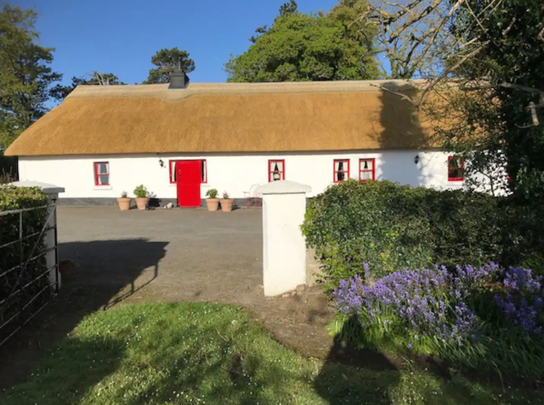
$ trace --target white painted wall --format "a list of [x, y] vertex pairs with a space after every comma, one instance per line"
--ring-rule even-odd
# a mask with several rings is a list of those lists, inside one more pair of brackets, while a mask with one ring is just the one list
[[[447, 153], [436, 151], [421, 151], [415, 150], [407, 150], [293, 153], [257, 154], [201, 154], [121, 155], [30, 157], [20, 157], [19, 162], [20, 180], [30, 180], [62, 185], [66, 191], [60, 198], [117, 198], [125, 189], [131, 195], [136, 185], [143, 184], [152, 192], [160, 198], [176, 198], [176, 186], [169, 183], [169, 170], [168, 165], [170, 159], [207, 159], [208, 183], [201, 186], [202, 199], [209, 188], [216, 188], [219, 192], [228, 191], [232, 198], [243, 198], [253, 185], [261, 185], [268, 182], [268, 159], [285, 159], [285, 179], [309, 185], [313, 190], [308, 196], [314, 196], [324, 191], [328, 186], [333, 184], [333, 159], [350, 159], [350, 177], [358, 179], [358, 163], [360, 158], [376, 158], [376, 180], [384, 179], [414, 186], [430, 186], [440, 188], [461, 188], [464, 182], [447, 182]], [[94, 169], [93, 162], [108, 161], [110, 166], [110, 186], [102, 187], [94, 185]], [[415, 164], [414, 159], [417, 154], [420, 158], [419, 164]], [[164, 168], [159, 166], [159, 158], [165, 162]]]

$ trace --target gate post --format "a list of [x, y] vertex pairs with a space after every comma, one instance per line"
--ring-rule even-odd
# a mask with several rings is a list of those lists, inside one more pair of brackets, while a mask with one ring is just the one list
[[306, 250], [305, 241], [300, 228], [303, 221], [306, 208], [306, 194], [312, 190], [309, 186], [289, 181], [275, 181], [260, 187], [258, 192], [262, 194], [263, 206], [263, 283], [265, 296], [276, 296], [295, 289], [298, 285], [306, 283]]

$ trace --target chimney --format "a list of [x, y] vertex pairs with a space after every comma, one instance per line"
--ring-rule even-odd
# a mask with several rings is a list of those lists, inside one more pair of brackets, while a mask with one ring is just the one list
[[186, 89], [189, 82], [189, 78], [183, 70], [179, 68], [176, 68], [172, 73], [170, 76], [170, 80], [169, 89]]

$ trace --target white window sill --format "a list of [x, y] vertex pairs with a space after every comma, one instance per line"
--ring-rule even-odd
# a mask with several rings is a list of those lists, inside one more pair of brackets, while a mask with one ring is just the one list
[[111, 190], [113, 189], [112, 186], [95, 186], [94, 185], [93, 190]]

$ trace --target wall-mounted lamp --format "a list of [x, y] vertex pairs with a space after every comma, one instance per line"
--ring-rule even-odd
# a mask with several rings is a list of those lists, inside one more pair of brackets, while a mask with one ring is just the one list
[[415, 164], [417, 165], [419, 163], [420, 159], [419, 155], [416, 155], [414, 159]]
[[159, 159], [159, 164], [161, 168], [164, 167], [164, 161], [161, 159]]

